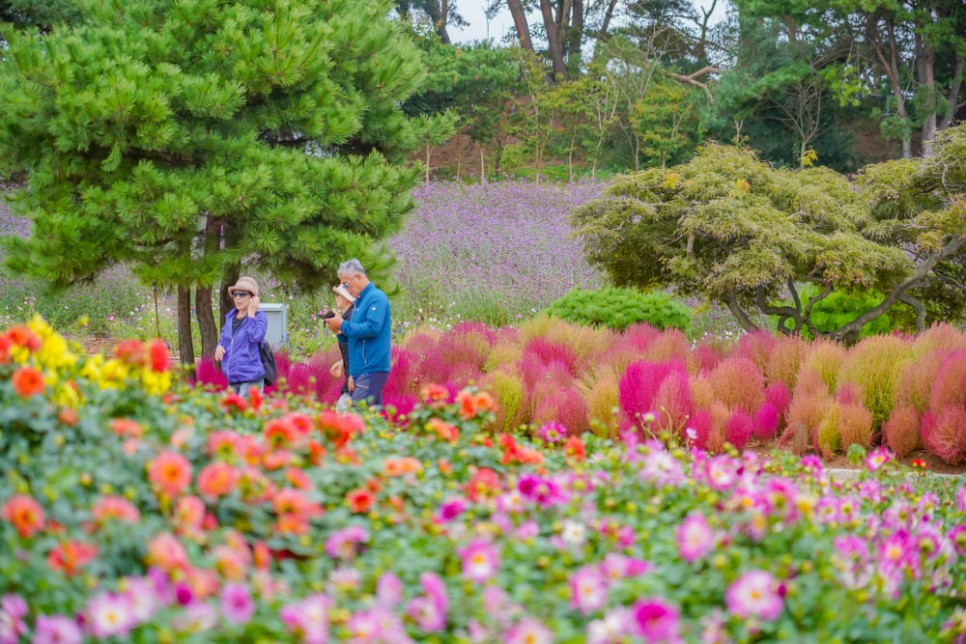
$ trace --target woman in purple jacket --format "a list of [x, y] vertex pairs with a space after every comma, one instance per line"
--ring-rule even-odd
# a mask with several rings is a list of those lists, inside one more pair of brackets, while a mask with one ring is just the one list
[[258, 286], [253, 278], [245, 276], [240, 278], [236, 284], [228, 288], [228, 293], [232, 296], [236, 309], [227, 315], [223, 327], [220, 340], [215, 352], [214, 360], [222, 362], [222, 369], [228, 379], [230, 385], [237, 393], [247, 393], [252, 386], [261, 391], [264, 385], [265, 371], [261, 358], [260, 345], [264, 341], [268, 323], [267, 315], [259, 309]]

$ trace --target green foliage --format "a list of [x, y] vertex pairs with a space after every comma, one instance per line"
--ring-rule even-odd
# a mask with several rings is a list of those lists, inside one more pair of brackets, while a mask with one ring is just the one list
[[[843, 326], [861, 314], [879, 304], [885, 298], [881, 293], [870, 291], [857, 291], [853, 292], [835, 292], [818, 301], [812, 308], [811, 320], [816, 330], [823, 332], [831, 332]], [[859, 334], [860, 338], [878, 334], [886, 334], [898, 329], [909, 330], [909, 316], [901, 316], [902, 310], [909, 307], [899, 306], [894, 311], [897, 315], [885, 314], [863, 326]], [[800, 298], [809, 299], [820, 294], [821, 290], [812, 284], [798, 289]], [[814, 339], [811, 329], [806, 328], [801, 331], [804, 338]], [[787, 300], [778, 304], [778, 306], [792, 306], [792, 302]], [[778, 316], [772, 316], [771, 319], [777, 329]]]
[[620, 330], [638, 323], [645, 322], [661, 330], [671, 328], [687, 331], [691, 321], [691, 310], [662, 291], [643, 292], [638, 289], [610, 287], [604, 287], [598, 290], [574, 289], [556, 301], [547, 309], [547, 313], [571, 322]]
[[660, 77], [648, 89], [647, 93], [633, 105], [630, 117], [631, 121], [638, 131], [641, 139], [641, 153], [648, 161], [647, 165], [657, 165], [664, 166], [686, 160], [693, 154], [701, 135], [699, 118], [693, 99], [694, 92], [679, 83]]

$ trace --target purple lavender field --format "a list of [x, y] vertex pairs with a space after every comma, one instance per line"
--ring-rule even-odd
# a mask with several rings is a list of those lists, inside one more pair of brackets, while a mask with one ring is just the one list
[[569, 214], [574, 208], [599, 195], [601, 184], [589, 182], [562, 184], [512, 181], [488, 184], [466, 185], [453, 182], [426, 183], [413, 191], [417, 207], [409, 216], [402, 232], [389, 242], [398, 259], [394, 274], [401, 287], [397, 307], [403, 318], [415, 321], [438, 317], [449, 319], [474, 319], [496, 324], [511, 322], [537, 311], [576, 286], [593, 286], [603, 278], [584, 261], [579, 241], [570, 237]]

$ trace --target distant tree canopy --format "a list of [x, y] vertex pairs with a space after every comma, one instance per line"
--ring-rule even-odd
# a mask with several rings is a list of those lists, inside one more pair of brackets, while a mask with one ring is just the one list
[[366, 256], [378, 240], [396, 231], [412, 203], [409, 192], [419, 174], [408, 155], [449, 126], [431, 118], [408, 118], [399, 106], [427, 77], [419, 51], [390, 16], [391, 2], [344, 0], [214, 2], [207, 0], [128, 0], [121, 2], [83, 4], [80, 20], [40, 36], [34, 31], [5, 30], [8, 47], [0, 64], [0, 162], [10, 169], [27, 171], [27, 184], [14, 198], [14, 209], [32, 219], [31, 238], [7, 240], [9, 266], [61, 285], [90, 278], [111, 264], [129, 262], [146, 283], [178, 287], [182, 360], [191, 361], [191, 301], [194, 294], [205, 356], [213, 353], [217, 330], [211, 308], [212, 287], [231, 283], [243, 266], [255, 267], [293, 288], [314, 289], [333, 279], [337, 262], [355, 254]]
[[[590, 262], [607, 270], [617, 285], [674, 285], [683, 293], [702, 294], [727, 306], [745, 329], [757, 329], [748, 312], [751, 307], [780, 318], [780, 327], [787, 333], [798, 333], [807, 328], [812, 335], [854, 342], [863, 326], [901, 303], [915, 308], [920, 328], [931, 315], [962, 315], [963, 244], [966, 239], [966, 127], [956, 127], [938, 135], [935, 156], [915, 161], [896, 161], [867, 167], [854, 183], [825, 167], [794, 170], [772, 168], [746, 149], [715, 144], [702, 147], [690, 163], [622, 176], [615, 180], [603, 196], [579, 208], [573, 217]], [[867, 291], [883, 293], [882, 300], [833, 331], [817, 329], [811, 318], [814, 305], [833, 292]], [[800, 297], [802, 284], [816, 284], [821, 292], [807, 299]], [[791, 306], [772, 304], [790, 294]]]

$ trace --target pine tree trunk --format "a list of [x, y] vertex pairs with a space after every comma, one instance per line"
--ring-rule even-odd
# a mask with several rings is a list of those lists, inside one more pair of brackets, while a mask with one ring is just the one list
[[178, 285], [177, 290], [178, 318], [178, 330], [179, 352], [182, 366], [190, 377], [194, 377], [194, 356], [191, 319], [192, 314], [191, 305], [191, 291], [190, 286]]
[[518, 40], [521, 48], [531, 53], [534, 53], [534, 49], [530, 35], [526, 17], [526, 13], [521, 0], [507, 0], [507, 4], [510, 10], [518, 36]]
[[564, 62], [562, 48], [556, 24], [554, 18], [551, 5], [549, 0], [540, 0], [540, 2], [548, 44], [548, 52], [550, 56], [553, 70], [556, 79], [567, 79], [567, 68]]
[[201, 338], [201, 355], [205, 358], [213, 358], [216, 346], [219, 338], [218, 329], [215, 322], [212, 303], [212, 286], [199, 286], [197, 290], [195, 307]]
[[[935, 53], [930, 46], [923, 42], [919, 68], [920, 78], [920, 85], [926, 88], [928, 96], [932, 97], [935, 91], [935, 73], [934, 69]], [[933, 155], [933, 140], [935, 136], [937, 127], [937, 116], [934, 101], [933, 105], [929, 108], [929, 112], [925, 117], [921, 126], [922, 156], [929, 157]]]

